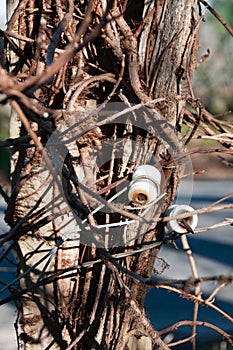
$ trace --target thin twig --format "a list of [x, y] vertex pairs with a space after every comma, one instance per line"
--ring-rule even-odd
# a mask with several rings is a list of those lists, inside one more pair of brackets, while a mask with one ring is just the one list
[[197, 334], [195, 334], [197, 333], [193, 334], [190, 336], [186, 338], [179, 340], [175, 342], [170, 343], [168, 344], [170, 348], [184, 343], [190, 341], [192, 341], [194, 337], [196, 337]]
[[208, 302], [212, 304], [215, 298], [215, 295], [222, 289], [227, 285], [226, 281], [225, 283], [223, 283], [216, 288], [215, 289], [209, 296], [206, 300], [206, 302]]
[[233, 30], [230, 26], [230, 25], [226, 23], [224, 19], [214, 10], [215, 9], [211, 7], [207, 2], [203, 0], [199, 0], [203, 5], [207, 7], [207, 8], [218, 20], [226, 29], [231, 35], [232, 37], [233, 35]]
[[[206, 299], [202, 299], [200, 296], [196, 296], [174, 287], [162, 285], [159, 285], [159, 288], [166, 289], [166, 290], [175, 292], [181, 296], [185, 298], [189, 299], [202, 305], [205, 305], [212, 308], [223, 316], [229, 321], [232, 323], [233, 323], [233, 318], [227, 313], [215, 305], [214, 306], [213, 302], [208, 301], [209, 298], [205, 300]], [[198, 283], [194, 284], [197, 285], [198, 285]]]
[[[233, 341], [231, 340], [231, 336], [218, 327], [210, 323], [203, 321], [195, 321], [195, 324], [198, 326], [208, 327], [208, 328], [212, 329], [222, 335], [230, 345], [233, 345]], [[169, 327], [160, 331], [159, 332], [160, 335], [168, 333], [174, 330], [176, 330], [180, 327], [185, 326], [193, 326], [194, 321], [185, 320], [176, 323]]]
[[199, 209], [179, 215], [171, 217], [169, 216], [158, 219], [158, 221], [167, 222], [171, 220], [177, 220], [185, 218], [188, 218], [194, 215], [196, 215], [213, 212], [221, 211], [231, 209], [233, 208], [233, 204], [227, 204], [225, 205], [212, 207], [211, 205], [207, 207]]
[[[181, 241], [183, 248], [183, 249], [186, 253], [188, 257], [193, 277], [196, 279], [198, 278], [197, 266], [189, 244], [188, 239], [186, 235], [182, 235], [181, 237]], [[193, 350], [197, 349], [196, 348], [196, 340], [195, 336], [196, 332], [196, 327], [195, 322], [192, 327], [192, 337], [193, 335], [192, 342], [192, 346]], [[197, 321], [198, 313], [198, 309], [199, 305], [198, 301], [195, 301], [194, 304], [193, 316], [193, 320], [194, 322]], [[200, 284], [199, 282], [196, 286], [195, 284], [195, 294], [197, 297], [198, 299], [201, 295], [201, 291]]]

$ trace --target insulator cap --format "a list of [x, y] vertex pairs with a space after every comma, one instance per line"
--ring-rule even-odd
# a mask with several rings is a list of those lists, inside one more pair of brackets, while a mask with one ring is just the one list
[[161, 174], [158, 169], [151, 165], [140, 165], [135, 171], [132, 177], [132, 180], [130, 184], [128, 195], [129, 200], [137, 204], [141, 205], [145, 205], [155, 200], [159, 196], [160, 192]]
[[[185, 214], [188, 212], [193, 212], [194, 210], [193, 208], [187, 205], [173, 205], [168, 208], [168, 209], [166, 213], [166, 216], [171, 216], [169, 217]], [[178, 220], [171, 220], [166, 223], [167, 230], [170, 232], [174, 232], [182, 234], [187, 232], [187, 229], [180, 224], [180, 219]], [[187, 223], [191, 228], [193, 231], [196, 227], [198, 222], [198, 217], [196, 214], [184, 219], [188, 222]]]

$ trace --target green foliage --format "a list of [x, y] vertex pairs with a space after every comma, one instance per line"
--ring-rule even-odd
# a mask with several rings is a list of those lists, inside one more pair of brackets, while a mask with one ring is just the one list
[[[224, 19], [226, 23], [233, 27], [233, 1], [231, 0], [216, 0], [214, 1], [213, 2], [213, 7], [220, 16]], [[209, 19], [212, 24], [216, 30], [217, 35], [219, 40], [228, 41], [229, 35], [230, 34], [227, 34], [226, 30], [216, 19], [212, 14]], [[232, 37], [231, 40], [232, 42]]]
[[[1, 108], [0, 109], [0, 140], [4, 140], [8, 138], [9, 132], [9, 106], [5, 106]], [[0, 172], [1, 170], [6, 171], [8, 171], [9, 167], [9, 150], [5, 148], [0, 148]]]
[[1, 108], [0, 109], [0, 140], [3, 140], [7, 138], [9, 134], [9, 106], [5, 106]]

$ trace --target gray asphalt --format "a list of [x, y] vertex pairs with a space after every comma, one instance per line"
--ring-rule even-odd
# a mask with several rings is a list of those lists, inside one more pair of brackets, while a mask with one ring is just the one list
[[[0, 350], [17, 350], [16, 343], [16, 339], [14, 327], [14, 323], [16, 319], [16, 311], [14, 304], [11, 303], [0, 306]], [[3, 280], [5, 282], [9, 281], [13, 278], [15, 278], [15, 272], [5, 261], [0, 264], [0, 280]], [[4, 217], [5, 204], [1, 198], [0, 200], [0, 233], [5, 233], [8, 229], [8, 227], [4, 221], [3, 217]], [[3, 252], [5, 247], [0, 250], [0, 256]], [[1, 295], [2, 299], [7, 293], [3, 294], [5, 295]], [[0, 285], [0, 289], [3, 287]]]

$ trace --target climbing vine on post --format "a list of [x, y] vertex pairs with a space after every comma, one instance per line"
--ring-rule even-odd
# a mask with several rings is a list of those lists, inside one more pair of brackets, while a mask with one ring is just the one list
[[[12, 150], [11, 169], [11, 192], [7, 203], [6, 220], [11, 229], [1, 240], [1, 244], [9, 244], [17, 256], [19, 271], [18, 278], [7, 287], [16, 303], [19, 311], [18, 348], [22, 342], [25, 349], [152, 349], [154, 345], [161, 349], [170, 349], [151, 325], [144, 311], [144, 299], [149, 286], [159, 287], [152, 269], [158, 251], [164, 241], [164, 216], [173, 199], [189, 158], [179, 133], [187, 118], [193, 129], [185, 136], [186, 140], [192, 137], [199, 124], [207, 115], [192, 91], [192, 76], [195, 69], [198, 46], [197, 34], [202, 18], [198, 19], [196, 12], [197, 0], [173, 2], [152, 1], [21, 0], [8, 17], [8, 29], [3, 33], [5, 44], [5, 57], [0, 69], [1, 78], [0, 85], [5, 97], [2, 103], [9, 102], [12, 108], [11, 139], [7, 141]], [[196, 121], [186, 105], [191, 105], [198, 115]], [[189, 233], [190, 227], [186, 219], [186, 229]], [[142, 170], [136, 177], [136, 169]]]

